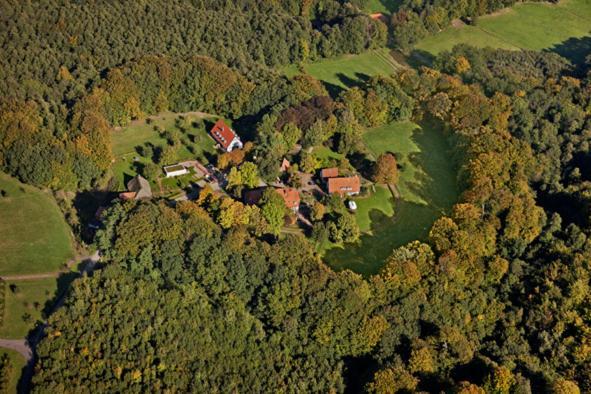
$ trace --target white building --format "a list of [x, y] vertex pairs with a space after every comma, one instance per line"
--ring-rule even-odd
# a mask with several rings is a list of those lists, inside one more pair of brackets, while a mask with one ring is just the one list
[[185, 166], [178, 164], [175, 165], [167, 166], [163, 167], [163, 169], [165, 173], [167, 178], [169, 178], [178, 176], [188, 174], [189, 172]]

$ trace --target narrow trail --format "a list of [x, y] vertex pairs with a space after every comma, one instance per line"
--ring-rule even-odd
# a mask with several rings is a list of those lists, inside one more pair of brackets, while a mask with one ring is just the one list
[[0, 347], [3, 348], [16, 351], [23, 356], [27, 363], [31, 361], [33, 357], [33, 353], [26, 340], [22, 339], [0, 339]]

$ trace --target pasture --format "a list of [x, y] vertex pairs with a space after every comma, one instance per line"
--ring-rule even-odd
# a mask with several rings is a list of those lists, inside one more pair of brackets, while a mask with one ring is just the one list
[[[324, 82], [327, 89], [333, 96], [343, 90], [356, 85], [369, 77], [377, 75], [390, 75], [402, 67], [390, 55], [388, 49], [383, 48], [365, 52], [357, 55], [345, 55], [333, 58], [320, 60], [320, 61], [303, 65], [303, 71], [319, 80]], [[283, 70], [286, 75], [291, 76], [301, 73], [297, 66], [293, 65]]]
[[41, 273], [57, 271], [74, 255], [70, 230], [59, 208], [51, 195], [31, 186], [25, 185], [5, 174], [0, 173], [0, 218], [0, 251], [0, 275], [12, 275]]
[[385, 152], [395, 153], [399, 165], [400, 177], [397, 187], [402, 197], [394, 203], [393, 199], [376, 198], [380, 206], [371, 204], [367, 210], [358, 212], [358, 222], [364, 232], [359, 243], [335, 247], [325, 252], [324, 260], [336, 270], [349, 269], [367, 276], [378, 272], [393, 249], [415, 240], [424, 240], [433, 222], [439, 217], [449, 211], [459, 195], [455, 168], [451, 161], [448, 142], [438, 123], [429, 121], [419, 125], [410, 122], [398, 122], [367, 131], [364, 137], [364, 141], [374, 157]]
[[544, 50], [554, 51], [576, 62], [581, 61], [581, 55], [591, 49], [591, 2], [584, 0], [562, 0], [558, 4], [544, 3], [522, 3], [490, 15], [479, 17], [475, 25], [471, 26], [464, 25], [455, 27], [449, 27], [440, 33], [426, 38], [416, 45], [416, 49], [435, 55], [442, 51], [452, 49], [456, 44], [464, 43], [480, 47], [495, 47], [493, 48]]
[[146, 157], [141, 155], [137, 148], [149, 145], [153, 147], [154, 155], [157, 155], [159, 150], [166, 147], [169, 143], [164, 135], [165, 130], [175, 133], [181, 138], [181, 144], [177, 153], [177, 161], [197, 158], [207, 163], [209, 158], [215, 151], [214, 142], [206, 131], [207, 126], [202, 123], [205, 118], [210, 117], [205, 114], [198, 113], [184, 114], [177, 114], [168, 112], [146, 119], [134, 121], [128, 126], [112, 132], [112, 145], [115, 162], [112, 167], [113, 175], [117, 182], [119, 188], [123, 189], [127, 180], [139, 173], [142, 167], [153, 161], [153, 157]]
[[58, 288], [58, 280], [54, 278], [11, 281], [6, 281], [7, 288], [5, 294], [5, 309], [4, 322], [0, 330], [0, 338], [17, 339], [26, 337], [29, 331], [35, 327], [35, 323], [43, 318], [43, 310], [48, 307], [48, 303], [52, 302], [56, 295]]

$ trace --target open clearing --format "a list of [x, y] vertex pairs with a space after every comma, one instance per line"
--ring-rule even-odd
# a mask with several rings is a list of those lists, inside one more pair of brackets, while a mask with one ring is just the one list
[[[149, 124], [146, 120], [133, 121], [129, 126], [112, 132], [112, 144], [115, 161], [112, 167], [113, 175], [117, 181], [119, 188], [123, 189], [127, 181], [138, 173], [140, 168], [151, 161], [150, 158], [143, 157], [136, 151], [136, 147], [150, 144], [154, 147], [165, 147], [168, 143], [159, 130], [177, 132], [189, 144], [182, 144], [178, 152], [178, 161], [197, 158], [207, 163], [207, 157], [215, 151], [214, 142], [207, 134], [204, 127], [196, 127], [195, 122], [201, 122], [207, 115], [198, 113], [192, 114], [177, 114], [168, 112], [150, 118]], [[153, 191], [156, 191], [154, 180], [151, 180]], [[179, 124], [180, 115], [185, 119]]]
[[400, 6], [403, 0], [368, 0], [365, 5], [365, 11], [369, 13], [379, 13], [390, 14], [396, 12]]
[[[334, 95], [347, 88], [354, 86], [369, 77], [377, 75], [389, 75], [403, 67], [390, 56], [388, 49], [384, 48], [382, 49], [373, 50], [357, 55], [345, 55], [308, 64], [304, 64], [303, 68], [306, 73], [324, 82], [330, 93]], [[292, 76], [300, 73], [297, 66], [292, 65], [284, 69], [285, 75]]]
[[370, 130], [364, 136], [364, 141], [374, 156], [390, 151], [396, 155], [400, 170], [399, 190], [402, 198], [393, 207], [393, 200], [377, 196], [380, 208], [369, 206], [368, 212], [358, 211], [358, 222], [364, 231], [369, 227], [370, 231], [361, 236], [360, 242], [342, 247], [336, 247], [327, 251], [323, 259], [336, 270], [349, 269], [368, 276], [378, 272], [393, 249], [412, 241], [425, 239], [432, 224], [436, 219], [447, 212], [457, 200], [459, 192], [456, 180], [456, 170], [451, 162], [448, 141], [436, 122], [426, 122], [420, 126], [410, 122], [398, 122], [386, 126]]
[[464, 43], [479, 47], [488, 47], [512, 49], [552, 50], [576, 62], [581, 61], [581, 55], [591, 49], [591, 1], [585, 0], [562, 0], [559, 4], [541, 3], [526, 3], [518, 4], [504, 12], [478, 18], [476, 26], [467, 26], [451, 27], [418, 43], [416, 49], [428, 52], [435, 55], [442, 51], [452, 49], [456, 44]]
[[[58, 287], [58, 281], [54, 278], [45, 278], [47, 279], [7, 281], [6, 286], [6, 290], [4, 324], [0, 329], [0, 337], [10, 339], [21, 339], [25, 337], [30, 330], [34, 328], [36, 322], [42, 318], [42, 312], [48, 305], [46, 304], [55, 298]], [[11, 286], [16, 286], [16, 291], [11, 291]]]
[[62, 214], [53, 197], [36, 188], [21, 183], [17, 180], [0, 172], [0, 190], [5, 191], [5, 196], [0, 198], [0, 270], [0, 275], [13, 275], [42, 273], [56, 271], [74, 256], [71, 237], [69, 228]]

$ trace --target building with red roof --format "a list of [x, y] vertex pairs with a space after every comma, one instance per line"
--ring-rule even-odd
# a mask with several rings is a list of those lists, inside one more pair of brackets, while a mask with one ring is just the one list
[[330, 168], [326, 168], [321, 170], [321, 178], [325, 179], [330, 178], [338, 177], [339, 173], [339, 171], [337, 167], [334, 167]]
[[223, 120], [224, 119], [219, 119], [214, 125], [210, 131], [210, 134], [214, 140], [218, 143], [223, 150], [227, 152], [231, 152], [234, 148], [242, 149], [243, 145], [240, 139], [237, 135]]
[[327, 182], [327, 187], [329, 194], [339, 194], [341, 197], [345, 195], [355, 195], [360, 193], [360, 179], [356, 174], [355, 176], [345, 177], [339, 177], [329, 178]]
[[295, 212], [299, 211], [300, 201], [300, 196], [298, 191], [294, 188], [280, 188], [275, 190], [284, 200], [287, 208]]

